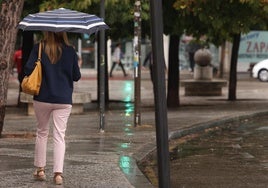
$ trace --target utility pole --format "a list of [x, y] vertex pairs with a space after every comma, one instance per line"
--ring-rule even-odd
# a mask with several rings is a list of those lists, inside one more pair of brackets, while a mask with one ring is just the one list
[[166, 95], [165, 74], [164, 52], [163, 47], [163, 29], [162, 6], [162, 0], [150, 0], [150, 13], [151, 17], [152, 39], [153, 66], [154, 90], [155, 106], [156, 128], [157, 152], [158, 166], [158, 170], [159, 188], [170, 188], [170, 176], [169, 157], [168, 134], [167, 111]]
[[141, 83], [141, 64], [140, 66], [141, 57], [140, 53], [141, 49], [141, 2], [140, 0], [136, 0], [135, 2], [134, 13], [134, 57], [134, 65], [133, 63], [134, 71], [134, 81], [135, 85], [134, 102], [134, 126], [141, 125], [141, 116], [140, 112], [141, 96], [141, 89], [140, 91]]

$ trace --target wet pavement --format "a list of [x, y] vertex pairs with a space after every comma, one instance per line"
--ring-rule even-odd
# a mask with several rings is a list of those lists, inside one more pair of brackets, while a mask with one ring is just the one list
[[[251, 188], [259, 187], [266, 188], [268, 185], [268, 179], [267, 175], [268, 169], [268, 152], [267, 148], [268, 136], [267, 131], [268, 129], [267, 124], [268, 114], [256, 117], [244, 119], [237, 122], [224, 124], [213, 128], [206, 129], [202, 132], [195, 133], [184, 136], [178, 139], [175, 139], [170, 142], [170, 163], [171, 187], [182, 188], [227, 188], [231, 187], [240, 188]], [[154, 185], [157, 185], [157, 171], [156, 154], [154, 153], [140, 162], [142, 169]]]
[[[26, 116], [26, 109], [15, 107], [18, 94], [18, 85], [14, 76], [10, 80], [8, 96], [8, 104], [3, 132], [3, 136], [0, 140], [0, 187], [71, 187], [98, 187], [102, 188], [154, 187], [140, 171], [136, 162], [144, 158], [156, 147], [154, 110], [153, 106], [154, 102], [151, 82], [147, 71], [142, 71], [141, 91], [142, 109], [141, 119], [142, 125], [137, 127], [133, 127], [133, 109], [134, 89], [132, 77], [125, 78], [118, 72], [109, 82], [109, 96], [111, 101], [105, 115], [105, 133], [99, 133], [99, 113], [96, 102], [84, 104], [85, 112], [78, 115], [72, 114], [69, 121], [66, 138], [66, 153], [64, 173], [64, 186], [54, 186], [52, 180], [52, 141], [51, 136], [48, 145], [48, 161], [46, 169], [47, 182], [35, 182], [32, 178], [35, 123], [35, 116]], [[169, 109], [168, 114], [169, 138], [173, 139], [220, 125], [225, 123], [238, 121], [245, 118], [254, 117], [268, 113], [268, 98], [267, 94], [268, 90], [267, 84], [250, 78], [246, 74], [238, 78], [237, 89], [237, 102], [227, 101], [227, 88], [223, 88], [223, 96], [212, 97], [184, 97], [184, 89], [180, 87], [180, 107], [176, 109]], [[97, 92], [96, 72], [82, 69], [83, 79], [74, 86], [76, 91], [91, 93], [93, 101], [96, 100]], [[251, 179], [258, 176], [258, 169], [253, 169]], [[184, 73], [181, 78], [186, 79], [192, 76]], [[223, 180], [226, 173], [221, 173]]]

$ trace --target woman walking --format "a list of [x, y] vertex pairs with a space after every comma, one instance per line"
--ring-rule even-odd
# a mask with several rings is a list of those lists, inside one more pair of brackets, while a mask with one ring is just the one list
[[113, 62], [110, 72], [110, 77], [114, 76], [112, 74], [112, 73], [116, 65], [119, 65], [121, 68], [125, 77], [127, 76], [127, 74], [124, 68], [124, 65], [123, 65], [121, 60], [122, 56], [121, 45], [119, 42], [117, 45], [116, 43], [116, 47], [113, 53]]
[[[63, 32], [56, 33], [52, 32], [44, 32], [44, 36], [42, 52], [42, 81], [39, 95], [34, 96], [33, 105], [37, 121], [37, 125], [35, 149], [34, 164], [36, 168], [34, 175], [35, 180], [45, 180], [46, 178], [45, 174], [46, 158], [47, 144], [49, 133], [49, 122], [50, 116], [52, 116], [53, 124], [53, 162], [54, 182], [58, 185], [63, 183], [63, 171], [65, 151], [65, 133], [67, 126], [68, 119], [71, 113], [72, 105], [73, 81], [78, 81], [81, 76], [80, 70], [78, 64], [78, 57], [73, 47], [68, 42], [67, 34]], [[36, 44], [33, 49], [27, 62], [24, 69], [26, 75], [29, 75], [33, 71], [38, 55], [38, 44]]]

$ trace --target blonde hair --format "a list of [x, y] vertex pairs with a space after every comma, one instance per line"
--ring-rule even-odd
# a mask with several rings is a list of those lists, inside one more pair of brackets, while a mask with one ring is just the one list
[[68, 39], [66, 32], [56, 32], [58, 33], [52, 32], [44, 32], [45, 51], [45, 52], [48, 56], [51, 63], [53, 64], [57, 63], [57, 62], [60, 58], [62, 54], [62, 44], [70, 45]]

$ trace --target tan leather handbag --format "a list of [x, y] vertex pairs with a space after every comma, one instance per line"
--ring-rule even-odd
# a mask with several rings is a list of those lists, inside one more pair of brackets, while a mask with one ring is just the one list
[[42, 46], [42, 42], [40, 42], [39, 46], [38, 57], [37, 61], [35, 63], [36, 65], [33, 71], [29, 76], [25, 76], [22, 81], [21, 86], [23, 92], [32, 95], [38, 95], [39, 93], [42, 80], [42, 73], [41, 58]]

